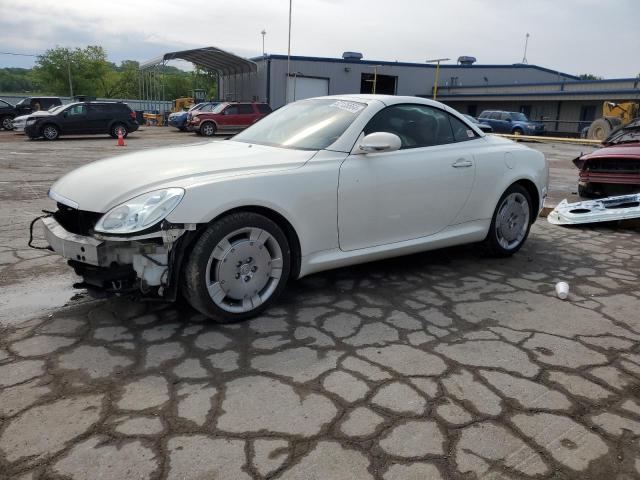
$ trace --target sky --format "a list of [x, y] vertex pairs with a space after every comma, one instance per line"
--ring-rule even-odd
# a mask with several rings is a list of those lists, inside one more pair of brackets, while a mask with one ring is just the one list
[[[637, 27], [640, 5], [638, 0], [414, 0], [292, 0], [291, 55], [340, 57], [344, 51], [359, 51], [369, 60], [424, 62], [427, 58], [451, 57], [453, 64], [460, 55], [476, 56], [479, 64], [509, 64], [522, 62], [526, 32], [530, 34], [527, 59], [529, 63], [573, 74], [590, 73], [607, 78], [634, 77], [640, 73], [640, 33]], [[126, 59], [143, 61], [166, 52], [213, 45], [242, 56], [252, 57], [262, 54], [262, 30], [266, 29], [265, 48], [267, 53], [286, 54], [289, 0], [0, 0], [0, 52], [39, 54], [54, 46], [83, 47], [90, 44], [104, 46], [110, 61], [117, 63]], [[0, 67], [33, 66], [34, 58], [0, 54]]]

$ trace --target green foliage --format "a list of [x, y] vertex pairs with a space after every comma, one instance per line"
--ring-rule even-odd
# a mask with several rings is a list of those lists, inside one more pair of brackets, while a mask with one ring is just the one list
[[[71, 49], [60, 47], [48, 50], [37, 58], [34, 69], [8, 68], [0, 69], [0, 91], [7, 93], [37, 93], [61, 96], [70, 96], [69, 80], [70, 75], [74, 95], [86, 95], [101, 98], [138, 98], [140, 94], [140, 77], [139, 62], [131, 60], [123, 60], [119, 66], [108, 61], [104, 49], [99, 46], [88, 46], [84, 48]], [[164, 96], [166, 100], [191, 96], [192, 89], [205, 89], [207, 98], [216, 98], [217, 82], [216, 76], [197, 69], [192, 72], [187, 72], [171, 66], [166, 66], [164, 70]], [[163, 77], [157, 76], [159, 82]]]
[[591, 74], [585, 73], [587, 74], [580, 74], [579, 77], [582, 80], [603, 80], [603, 77], [592, 74]]
[[32, 92], [38, 90], [38, 86], [30, 69], [18, 68], [2, 68], [0, 71], [0, 92]]

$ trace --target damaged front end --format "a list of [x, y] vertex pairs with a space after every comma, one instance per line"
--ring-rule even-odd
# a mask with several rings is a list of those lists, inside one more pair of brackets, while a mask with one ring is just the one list
[[74, 286], [78, 288], [85, 288], [97, 296], [129, 294], [145, 298], [172, 301], [176, 299], [180, 268], [185, 250], [195, 237], [196, 224], [173, 224], [163, 220], [152, 227], [143, 231], [129, 234], [114, 235], [96, 231], [96, 224], [104, 218], [103, 214], [80, 210], [58, 202], [58, 210], [41, 218], [45, 236], [51, 250], [66, 258], [76, 274], [83, 278], [83, 282]]

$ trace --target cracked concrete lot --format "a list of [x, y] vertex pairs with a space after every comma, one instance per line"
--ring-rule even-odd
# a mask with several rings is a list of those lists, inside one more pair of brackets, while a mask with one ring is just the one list
[[[559, 228], [539, 220], [522, 252], [509, 259], [486, 259], [471, 245], [322, 273], [291, 283], [282, 299], [262, 317], [236, 325], [216, 326], [186, 306], [135, 302], [122, 299], [95, 301], [84, 298], [19, 321], [5, 320], [0, 335], [0, 478], [23, 479], [394, 479], [640, 479], [640, 317], [638, 313], [640, 261], [639, 230], [602, 226], [595, 228]], [[27, 297], [31, 277], [63, 275], [55, 256], [33, 256], [39, 261], [19, 271], [24, 253], [9, 239], [2, 262], [5, 289], [9, 272]], [[565, 302], [553, 296], [554, 283], [568, 280], [572, 290]]]

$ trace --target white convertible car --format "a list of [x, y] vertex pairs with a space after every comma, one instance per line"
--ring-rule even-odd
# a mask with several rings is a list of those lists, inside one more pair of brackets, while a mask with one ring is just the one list
[[50, 248], [66, 258], [88, 287], [118, 294], [134, 293], [173, 301], [181, 292], [195, 308], [219, 322], [231, 322], [254, 316], [274, 302], [288, 281], [327, 269], [470, 242], [482, 242], [490, 253], [503, 257], [517, 252], [523, 244], [547, 194], [548, 166], [543, 154], [502, 138], [487, 136], [456, 111], [440, 103], [420, 98], [376, 95], [345, 95], [302, 100], [281, 108], [231, 139], [135, 153], [92, 163], [67, 174], [53, 185], [48, 193], [58, 206], [57, 212], [42, 219]]

